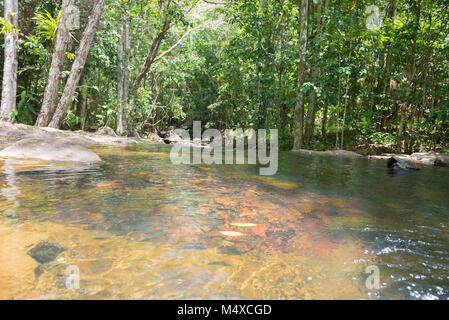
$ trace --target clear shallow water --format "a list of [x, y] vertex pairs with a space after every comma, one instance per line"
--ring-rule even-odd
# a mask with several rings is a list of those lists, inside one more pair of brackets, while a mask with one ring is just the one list
[[[0, 161], [0, 298], [52, 298], [209, 299], [449, 299], [449, 170], [427, 167], [418, 172], [389, 173], [383, 161], [302, 156], [288, 152], [280, 154], [278, 175], [271, 177], [260, 177], [256, 166], [171, 165], [168, 146], [139, 145], [125, 147], [100, 147], [96, 149], [104, 161], [100, 166], [71, 168], [42, 162], [22, 162]], [[40, 241], [50, 241], [66, 249], [53, 261], [41, 266], [26, 253]], [[66, 267], [76, 265], [80, 271], [80, 290], [70, 290], [65, 287]], [[379, 267], [381, 286], [380, 290], [368, 289], [365, 284], [367, 278], [366, 267], [372, 265]]]

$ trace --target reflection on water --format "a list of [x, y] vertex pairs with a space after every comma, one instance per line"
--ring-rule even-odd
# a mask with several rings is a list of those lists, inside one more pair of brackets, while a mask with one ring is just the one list
[[[281, 154], [278, 175], [271, 177], [259, 176], [257, 166], [242, 166], [172, 165], [169, 160], [169, 146], [138, 145], [118, 148], [106, 147], [95, 149], [105, 161], [98, 167], [77, 167], [39, 162], [0, 161], [0, 298], [84, 299], [88, 298], [173, 299], [367, 299], [371, 298], [428, 299], [447, 299], [449, 295], [448, 183], [449, 171], [428, 167], [419, 172], [389, 175], [382, 162], [361, 159], [349, 160], [321, 157], [307, 157], [286, 152]], [[55, 260], [41, 265], [26, 253], [41, 241], [47, 241], [64, 249]], [[379, 266], [381, 290], [368, 289], [364, 283], [368, 275], [364, 270], [371, 265]], [[80, 271], [80, 290], [66, 289], [66, 267], [76, 265]]]

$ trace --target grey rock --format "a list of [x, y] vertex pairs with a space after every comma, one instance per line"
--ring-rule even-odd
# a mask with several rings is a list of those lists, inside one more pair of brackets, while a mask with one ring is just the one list
[[399, 158], [399, 157], [394, 156], [390, 158], [389, 158], [387, 162], [387, 167], [391, 169], [407, 170], [412, 171], [420, 170], [420, 168], [414, 163], [410, 161]]
[[29, 138], [21, 140], [7, 147], [0, 151], [0, 157], [24, 159], [38, 159], [50, 161], [60, 161], [94, 163], [101, 161], [100, 157], [96, 154], [82, 145], [77, 143], [72, 140], [65, 138], [56, 138], [48, 136], [44, 138]]
[[156, 133], [150, 133], [148, 134], [146, 139], [148, 139], [150, 141], [161, 143], [163, 143], [164, 142], [162, 138]]
[[330, 156], [334, 156], [348, 158], [359, 158], [363, 157], [363, 156], [357, 153], [351, 151], [343, 150], [339, 150], [319, 151], [315, 151], [309, 150], [302, 149], [298, 150], [294, 150], [294, 152], [295, 152], [312, 155]]
[[435, 159], [434, 164], [435, 166], [444, 167], [449, 167], [449, 155], [440, 155]]
[[429, 164], [437, 166], [445, 167], [449, 167], [449, 155], [431, 152], [427, 153], [415, 153], [411, 155], [411, 158], [418, 160], [425, 164]]
[[169, 135], [167, 139], [169, 141], [172, 143], [174, 142], [178, 142], [182, 140], [182, 139], [179, 135], [172, 131]]
[[105, 127], [102, 127], [96, 131], [96, 134], [103, 135], [112, 136], [116, 137], [117, 135], [114, 131], [113, 129], [108, 126], [103, 126]]

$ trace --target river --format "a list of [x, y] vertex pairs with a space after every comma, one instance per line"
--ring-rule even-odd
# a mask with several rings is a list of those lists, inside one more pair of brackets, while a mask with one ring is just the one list
[[[91, 167], [72, 167], [48, 162], [0, 160], [0, 299], [349, 299], [449, 299], [449, 169], [426, 167], [416, 172], [389, 172], [384, 161], [300, 155], [281, 151], [278, 172], [275, 176], [260, 176], [257, 165], [173, 165], [169, 158], [170, 146], [140, 144], [123, 147], [98, 147], [94, 149], [104, 160], [100, 165]], [[64, 250], [53, 260], [41, 265], [29, 255], [29, 250], [42, 241], [55, 244]], [[78, 269], [79, 288], [67, 287], [68, 270]], [[373, 275], [379, 279], [380, 288], [372, 287]]]

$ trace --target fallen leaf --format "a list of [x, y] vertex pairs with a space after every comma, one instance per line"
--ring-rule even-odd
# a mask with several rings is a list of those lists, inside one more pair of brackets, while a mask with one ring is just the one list
[[57, 260], [58, 263], [63, 264], [67, 263], [67, 259], [63, 257], [59, 258]]
[[233, 237], [243, 236], [245, 234], [239, 233], [241, 232], [227, 231], [220, 231], [220, 233], [226, 236]]
[[231, 225], [239, 227], [253, 227], [257, 225], [258, 224], [250, 223], [231, 223]]

